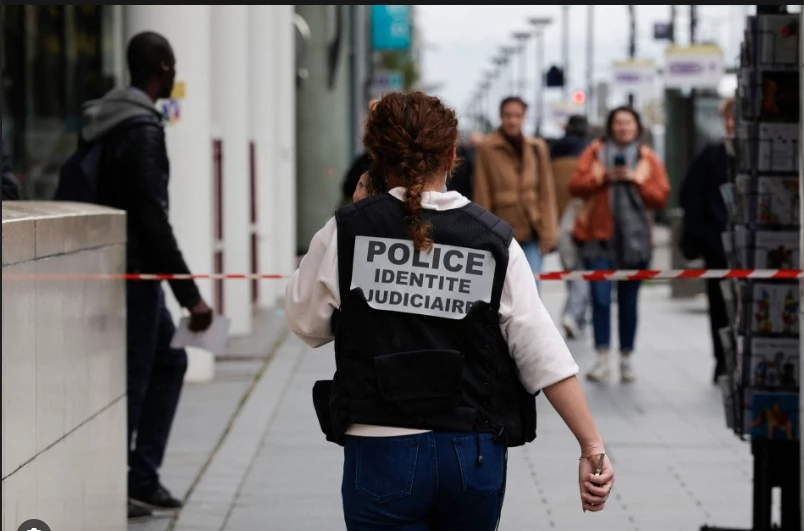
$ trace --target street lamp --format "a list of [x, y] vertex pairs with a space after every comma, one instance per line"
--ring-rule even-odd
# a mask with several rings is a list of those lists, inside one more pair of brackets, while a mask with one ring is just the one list
[[519, 93], [523, 98], [526, 86], [526, 41], [532, 36], [532, 32], [514, 32], [513, 36], [516, 41], [520, 43], [519, 48], [520, 56], [519, 60], [520, 66]]
[[544, 57], [544, 44], [543, 40], [544, 34], [544, 28], [551, 24], [552, 19], [548, 17], [533, 17], [529, 19], [529, 23], [535, 27], [536, 44], [537, 48], [536, 55], [537, 59], [536, 63], [537, 79], [536, 86], [537, 90], [536, 101], [537, 114], [535, 131], [536, 135], [540, 135], [544, 104], [543, 98], [544, 88], [544, 82], [545, 82], [543, 69]]
[[505, 57], [506, 63], [511, 65], [509, 82], [510, 84], [510, 92], [512, 95], [515, 91], [515, 75], [513, 61], [513, 55], [516, 51], [516, 48], [512, 46], [501, 46], [500, 51], [501, 55]]

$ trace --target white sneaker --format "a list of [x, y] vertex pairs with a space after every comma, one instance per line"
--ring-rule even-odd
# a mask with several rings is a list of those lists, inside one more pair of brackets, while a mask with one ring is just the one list
[[565, 333], [567, 339], [577, 339], [581, 337], [581, 332], [580, 328], [573, 318], [567, 314], [562, 317], [561, 323]]
[[610, 366], [608, 358], [599, 357], [593, 366], [586, 374], [587, 380], [595, 382], [602, 382], [608, 380], [610, 375]]
[[635, 375], [632, 368], [630, 357], [626, 356], [622, 356], [620, 364], [621, 378], [622, 383], [630, 383], [635, 381]]

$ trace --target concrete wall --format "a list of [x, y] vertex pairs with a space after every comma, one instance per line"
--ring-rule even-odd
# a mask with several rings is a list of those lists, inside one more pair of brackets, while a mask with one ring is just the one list
[[122, 273], [125, 269], [125, 215], [117, 211], [86, 205], [58, 203], [2, 202], [2, 529], [14, 531], [27, 519], [40, 519], [55, 531], [87, 530], [116, 531], [126, 529], [126, 413], [125, 284], [119, 280], [53, 279], [53, 275]]

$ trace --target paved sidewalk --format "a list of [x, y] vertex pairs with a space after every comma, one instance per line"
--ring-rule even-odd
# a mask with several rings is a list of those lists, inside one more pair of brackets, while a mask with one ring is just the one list
[[[693, 531], [703, 524], [749, 528], [751, 513], [751, 458], [748, 445], [737, 440], [725, 427], [720, 396], [710, 381], [712, 365], [704, 300], [671, 301], [665, 284], [643, 290], [636, 367], [640, 379], [633, 386], [583, 384], [618, 473], [618, 480], [609, 507], [602, 514], [581, 513], [577, 490], [577, 444], [544, 398], [539, 398], [539, 439], [524, 449], [511, 450], [509, 481], [501, 529], [548, 529], [575, 530], [589, 525], [600, 531]], [[323, 441], [311, 404], [311, 388], [316, 379], [330, 378], [334, 365], [331, 346], [312, 351], [292, 336], [279, 348], [230, 431], [239, 434], [223, 443], [229, 449], [213, 459], [191, 496], [174, 529], [182, 531], [261, 529], [282, 530], [344, 530], [340, 505], [341, 448]], [[562, 304], [564, 288], [558, 284], [544, 283], [544, 299], [555, 317]], [[591, 363], [589, 340], [574, 342], [571, 347], [582, 369]], [[166, 478], [179, 466], [175, 452], [166, 462]], [[180, 415], [194, 407], [186, 402], [194, 398], [188, 393]], [[180, 419], [175, 432], [192, 431]], [[173, 449], [187, 436], [175, 436]]]

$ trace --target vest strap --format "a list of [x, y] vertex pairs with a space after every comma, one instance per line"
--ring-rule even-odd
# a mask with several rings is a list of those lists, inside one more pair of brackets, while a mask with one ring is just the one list
[[487, 227], [496, 235], [505, 242], [506, 246], [509, 246], [514, 236], [514, 231], [513, 227], [503, 220], [494, 215], [475, 203], [470, 203], [465, 207], [464, 211], [476, 219]]

